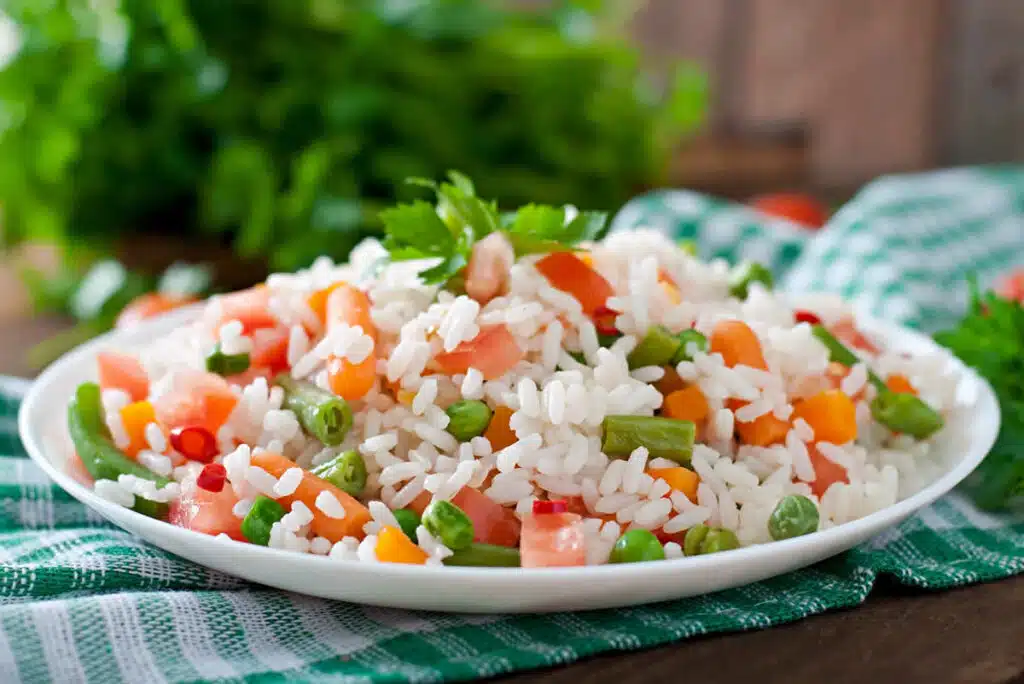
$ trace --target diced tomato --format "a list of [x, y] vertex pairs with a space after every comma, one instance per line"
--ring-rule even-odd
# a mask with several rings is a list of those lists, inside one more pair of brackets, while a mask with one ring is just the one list
[[997, 294], [1004, 298], [1024, 303], [1024, 269], [1020, 269], [1012, 273], [1007, 277], [1000, 281], [996, 289]]
[[571, 295], [579, 301], [584, 312], [589, 316], [606, 303], [607, 299], [613, 295], [613, 289], [606, 279], [571, 252], [552, 252], [536, 263], [536, 268], [549, 282], [554, 287]]
[[249, 289], [218, 296], [211, 300], [204, 317], [208, 326], [214, 329], [225, 323], [235, 320], [242, 322], [245, 335], [259, 329], [275, 327], [280, 324], [270, 310], [270, 290], [264, 286], [257, 286]]
[[287, 354], [290, 335], [290, 331], [283, 327], [256, 330], [252, 335], [253, 349], [250, 355], [251, 367], [267, 369], [270, 373], [275, 374], [287, 369], [288, 365]]
[[115, 327], [119, 329], [126, 329], [134, 326], [143, 321], [198, 301], [195, 297], [172, 295], [155, 292], [141, 295], [132, 300], [121, 312], [116, 320]]
[[443, 372], [450, 375], [466, 373], [471, 366], [480, 371], [486, 380], [497, 379], [513, 368], [525, 356], [513, 336], [504, 325], [496, 325], [482, 329], [475, 338], [461, 343], [452, 352], [442, 352], [435, 357], [435, 361]]
[[616, 320], [620, 313], [611, 309], [605, 305], [600, 305], [591, 315], [596, 329], [599, 334], [606, 335], [616, 335], [620, 333], [616, 327]]
[[179, 498], [171, 502], [168, 519], [170, 523], [187, 529], [215, 536], [223, 533], [236, 540], [245, 541], [240, 528], [242, 520], [235, 515], [232, 509], [238, 503], [238, 498], [231, 487], [224, 487], [220, 492], [212, 492], [198, 486], [195, 476], [185, 479], [181, 484], [181, 492]]
[[852, 347], [875, 354], [880, 352], [879, 348], [868, 338], [861, 333], [856, 327], [852, 319], [844, 319], [831, 326], [830, 330], [835, 337], [842, 342]]
[[799, 310], [794, 312], [794, 318], [797, 323], [807, 323], [811, 325], [816, 325], [821, 323], [820, 317], [816, 314], [810, 311], [804, 310]]
[[149, 382], [148, 377], [140, 361], [133, 355], [116, 352], [100, 352], [97, 356], [99, 383], [102, 389], [119, 389], [128, 393], [133, 401], [142, 401], [149, 395]]
[[829, 216], [829, 211], [820, 201], [808, 195], [799, 193], [776, 193], [756, 197], [750, 201], [750, 206], [762, 213], [791, 221], [812, 229], [820, 228], [827, 223]]
[[453, 497], [452, 502], [464, 511], [474, 524], [474, 541], [502, 546], [515, 547], [519, 541], [521, 529], [521, 523], [513, 511], [496, 503], [484, 494], [470, 487], [464, 487]]
[[561, 513], [533, 514], [526, 516], [524, 521], [520, 549], [521, 564], [523, 568], [581, 566], [586, 564], [586, 551], [585, 536], [580, 522], [582, 517], [573, 513]]
[[184, 371], [176, 373], [171, 390], [152, 401], [158, 421], [167, 429], [192, 426], [202, 426], [215, 435], [237, 405], [238, 399], [232, 391], [229, 383], [223, 378], [215, 374], [196, 371]]
[[816, 478], [810, 485], [813, 493], [819, 497], [823, 496], [830, 486], [837, 482], [849, 483], [849, 479], [845, 468], [826, 458], [812, 445], [808, 445], [808, 450], [812, 466], [815, 470]]

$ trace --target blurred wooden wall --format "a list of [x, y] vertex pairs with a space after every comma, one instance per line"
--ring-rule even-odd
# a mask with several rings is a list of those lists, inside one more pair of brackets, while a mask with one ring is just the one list
[[677, 182], [735, 195], [787, 186], [847, 192], [878, 174], [950, 165], [1002, 161], [1024, 161], [1024, 0], [650, 0], [635, 18], [635, 34], [657, 66], [682, 57], [694, 60], [707, 68], [714, 91], [709, 132], [682, 152], [675, 174]]

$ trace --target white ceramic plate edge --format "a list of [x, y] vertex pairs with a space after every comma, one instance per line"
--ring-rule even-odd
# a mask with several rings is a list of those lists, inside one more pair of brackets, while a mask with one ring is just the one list
[[[974, 470], [990, 449], [999, 430], [999, 408], [989, 384], [954, 360], [975, 403], [958, 422], [966, 444], [949, 446], [952, 453], [962, 448], [964, 455], [935, 481], [912, 496], [869, 516], [809, 536], [707, 556], [639, 564], [553, 569], [442, 568], [345, 562], [218, 539], [156, 521], [104, 500], [65, 473], [62, 466], [69, 450], [65, 424], [66, 403], [74, 386], [93, 375], [91, 360], [100, 349], [131, 347], [166, 332], [194, 315], [194, 309], [186, 309], [150, 322], [131, 332], [112, 332], [73, 351], [48, 368], [30, 388], [19, 413], [19, 431], [30, 457], [64, 490], [117, 525], [170, 552], [209, 567], [268, 586], [323, 597], [389, 607], [460, 612], [538, 612], [605, 608], [639, 604], [709, 593], [750, 583], [810, 565], [860, 544], [946, 494]], [[935, 347], [926, 336], [891, 325], [873, 322], [864, 327], [897, 346], [921, 349]]]

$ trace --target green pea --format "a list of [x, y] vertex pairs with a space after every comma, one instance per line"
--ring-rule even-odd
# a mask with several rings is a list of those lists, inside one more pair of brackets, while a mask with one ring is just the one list
[[805, 535], [817, 531], [819, 523], [819, 512], [817, 506], [806, 496], [793, 494], [786, 496], [777, 504], [768, 521], [768, 529], [771, 537], [776, 541]]
[[686, 556], [695, 556], [700, 554], [701, 546], [710, 529], [707, 525], [699, 524], [690, 528], [687, 532], [684, 538], [683, 550]]
[[692, 361], [693, 359], [688, 349], [690, 345], [696, 346], [697, 351], [706, 352], [709, 346], [708, 340], [705, 335], [693, 329], [687, 329], [679, 333], [677, 337], [680, 343], [679, 349], [676, 353], [671, 362], [673, 366], [683, 361]]
[[701, 545], [701, 554], [703, 555], [740, 548], [739, 541], [734, 532], [730, 530], [722, 528], [712, 528], [704, 539]]
[[756, 282], [761, 284], [768, 290], [772, 290], [774, 282], [771, 271], [762, 264], [755, 262], [744, 262], [735, 269], [730, 277], [729, 292], [731, 296], [741, 299], [746, 299], [749, 293], [750, 285]]
[[628, 356], [627, 360], [630, 369], [634, 369], [649, 366], [658, 366], [667, 364], [675, 357], [680, 347], [679, 339], [660, 326], [655, 325], [650, 327], [643, 338]]
[[402, 508], [392, 511], [393, 514], [401, 529], [413, 542], [417, 542], [417, 536], [416, 531], [421, 523], [420, 517], [414, 510]]
[[465, 442], [484, 433], [488, 426], [492, 416], [492, 411], [484, 402], [477, 400], [460, 400], [449, 406], [446, 412], [450, 420], [446, 430], [460, 442]]
[[466, 549], [473, 541], [474, 535], [473, 524], [469, 517], [456, 505], [448, 501], [441, 500], [432, 502], [423, 513], [421, 523], [432, 535], [440, 540], [444, 545], [453, 550]]
[[665, 560], [665, 555], [663, 546], [654, 534], [648, 530], [642, 529], [633, 529], [623, 534], [617, 541], [611, 552], [609, 560], [610, 563], [628, 563], [659, 560]]
[[253, 544], [265, 546], [269, 544], [270, 532], [273, 525], [284, 517], [286, 511], [280, 503], [268, 497], [261, 495], [256, 497], [250, 510], [241, 523], [241, 531], [244, 537]]
[[368, 473], [363, 457], [357, 452], [353, 450], [349, 450], [311, 470], [312, 474], [334, 485], [352, 496], [357, 497], [361, 495], [366, 485]]

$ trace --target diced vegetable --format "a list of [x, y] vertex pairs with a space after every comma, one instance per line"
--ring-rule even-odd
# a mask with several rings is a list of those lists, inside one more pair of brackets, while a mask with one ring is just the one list
[[[473, 525], [474, 541], [493, 545], [514, 547], [518, 545], [521, 531], [521, 523], [513, 510], [501, 506], [479, 491], [470, 487], [464, 487], [450, 500], [469, 517]], [[409, 508], [422, 515], [432, 498], [426, 493], [410, 503]]]
[[917, 439], [927, 439], [943, 427], [944, 419], [940, 414], [914, 394], [886, 391], [879, 393], [871, 403], [871, 412], [876, 421], [895, 432], [909, 435]]
[[[112, 442], [104, 420], [100, 386], [93, 383], [84, 383], [77, 388], [74, 397], [68, 407], [68, 423], [70, 436], [77, 454], [94, 481], [103, 479], [116, 481], [120, 475], [127, 474], [153, 481], [159, 489], [171, 482], [136, 463], [122, 453]], [[168, 505], [149, 501], [137, 496], [133, 510], [152, 517], [162, 518], [166, 517]]]
[[601, 305], [591, 314], [598, 336], [600, 346], [607, 348], [617, 339], [621, 336], [615, 324], [620, 312], [611, 309], [605, 305]]
[[878, 354], [880, 350], [876, 345], [857, 328], [852, 318], [845, 318], [831, 325], [831, 330], [835, 337], [844, 343], [854, 348], [866, 351], [872, 354]]
[[681, 347], [679, 339], [660, 326], [655, 325], [650, 327], [643, 338], [628, 356], [627, 360], [630, 369], [634, 369], [649, 366], [661, 366], [670, 363]]
[[217, 455], [219, 450], [216, 438], [206, 427], [196, 425], [174, 428], [169, 435], [171, 446], [179, 453], [191, 460], [201, 463], [211, 463]]
[[223, 295], [218, 295], [211, 299], [204, 314], [204, 321], [211, 330], [217, 330], [220, 326], [233, 320], [237, 320], [242, 323], [244, 334], [248, 335], [259, 329], [276, 327], [279, 323], [270, 310], [270, 289], [260, 285], [249, 289]]
[[[289, 507], [295, 501], [301, 501], [309, 508], [313, 515], [311, 526], [313, 534], [324, 537], [333, 542], [339, 541], [346, 536], [363, 537], [363, 527], [371, 518], [367, 508], [340, 488], [308, 472], [304, 472], [300, 483], [294, 494], [278, 499], [282, 504]], [[262, 451], [252, 454], [251, 464], [260, 467], [275, 477], [280, 477], [285, 471], [295, 467], [294, 462], [282, 456], [266, 451]], [[345, 515], [342, 519], [331, 518], [317, 507], [316, 499], [324, 491], [334, 496], [345, 510]]]
[[695, 424], [689, 421], [669, 418], [625, 415], [612, 415], [606, 417], [603, 423], [603, 436], [602, 451], [609, 456], [623, 458], [627, 457], [638, 447], [642, 446], [647, 449], [651, 458], [663, 457], [685, 465], [689, 463], [696, 434]]
[[356, 401], [365, 396], [372, 388], [376, 381], [376, 356], [372, 352], [360, 364], [353, 364], [345, 359], [334, 357], [330, 358], [327, 363], [328, 379], [331, 390], [337, 395], [348, 401]]
[[520, 548], [521, 565], [525, 568], [582, 566], [586, 564], [586, 543], [580, 515], [567, 513], [531, 514], [525, 517]]
[[222, 491], [226, 482], [227, 475], [225, 467], [219, 463], [209, 463], [200, 472], [196, 479], [197, 486], [209, 492], [218, 493]]
[[589, 316], [593, 314], [615, 293], [606, 279], [571, 252], [562, 251], [549, 254], [538, 261], [536, 265], [537, 270], [546, 278], [553, 287], [568, 293], [580, 302], [583, 312]]
[[813, 312], [805, 310], [794, 311], [794, 319], [795, 323], [806, 323], [812, 325], [817, 325], [822, 323], [821, 318]]
[[835, 463], [821, 454], [814, 445], [808, 445], [809, 457], [816, 476], [814, 481], [809, 483], [813, 494], [821, 498], [831, 485], [837, 482], [849, 483], [849, 479], [846, 469], [842, 466]]
[[372, 319], [371, 312], [372, 304], [368, 296], [360, 289], [347, 283], [339, 283], [332, 287], [326, 298], [325, 311], [327, 328], [341, 324], [361, 328], [364, 334], [376, 338], [377, 331]]
[[[822, 324], [812, 326], [812, 333], [828, 348], [830, 361], [839, 363], [850, 369], [861, 360]], [[868, 370], [869, 380], [880, 390], [885, 389], [885, 384], [874, 372]]]
[[679, 390], [684, 389], [687, 385], [679, 375], [673, 366], [665, 366], [665, 373], [662, 378], [654, 383], [654, 387], [661, 394], [666, 397], [672, 393]]
[[483, 401], [475, 400], [461, 400], [450, 405], [446, 411], [450, 421], [446, 430], [461, 442], [466, 442], [484, 433], [488, 428], [492, 415], [492, 410]]
[[129, 439], [129, 446], [124, 450], [125, 454], [133, 458], [141, 451], [149, 448], [146, 436], [146, 429], [148, 425], [156, 420], [154, 408], [150, 402], [144, 400], [131, 403], [121, 409], [120, 413], [122, 424]]
[[421, 523], [431, 535], [438, 539], [450, 549], [455, 550], [467, 548], [473, 541], [474, 535], [473, 524], [469, 517], [457, 506], [446, 500], [435, 500], [427, 507], [422, 516]]
[[368, 476], [368, 472], [363, 458], [357, 451], [349, 450], [340, 454], [333, 459], [313, 468], [310, 472], [354, 497], [360, 496], [365, 488]]
[[223, 487], [216, 492], [203, 488], [197, 477], [189, 477], [180, 483], [181, 492], [178, 498], [171, 502], [167, 521], [177, 526], [213, 536], [223, 534], [240, 541], [245, 539], [242, 529], [242, 522], [232, 511], [239, 499], [231, 487]]
[[679, 333], [678, 338], [680, 345], [677, 352], [671, 361], [673, 365], [677, 365], [683, 361], [692, 361], [693, 358], [689, 350], [691, 346], [696, 348], [697, 351], [704, 352], [708, 350], [709, 344], [708, 339], [701, 333], [693, 329], [686, 329]]
[[478, 369], [486, 380], [495, 380], [513, 368], [524, 356], [514, 337], [503, 324], [483, 328], [475, 338], [461, 343], [451, 352], [442, 352], [435, 357], [435, 361], [442, 372], [449, 375], [464, 374], [470, 367]]
[[[363, 333], [375, 339], [376, 331], [370, 313], [371, 303], [367, 295], [357, 288], [342, 282], [327, 296], [326, 309], [326, 322], [329, 333], [335, 326], [344, 325], [361, 328]], [[327, 362], [328, 380], [332, 392], [348, 401], [354, 401], [360, 399], [370, 391], [376, 382], [376, 371], [377, 355], [375, 350], [359, 363], [354, 363], [344, 358], [330, 356]]]
[[823, 226], [828, 222], [829, 214], [828, 208], [814, 197], [803, 193], [784, 192], [763, 195], [753, 198], [750, 202], [751, 207], [762, 213], [780, 218], [800, 224], [809, 229], [817, 229]]
[[327, 446], [336, 446], [341, 444], [352, 425], [352, 412], [345, 400], [324, 390], [312, 383], [293, 379], [290, 375], [283, 373], [276, 377], [275, 383], [285, 390], [284, 408], [293, 411], [306, 432], [314, 436]]
[[646, 471], [653, 479], [663, 479], [674, 490], [682, 492], [693, 502], [697, 502], [697, 489], [700, 482], [699, 476], [693, 471], [687, 468], [680, 466], [679, 467], [659, 468], [651, 468]]
[[718, 353], [722, 355], [726, 366], [731, 368], [739, 365], [743, 365], [767, 371], [767, 367], [760, 342], [753, 330], [744, 322], [737, 320], [725, 320], [717, 323], [710, 338], [710, 349], [712, 353]]
[[768, 524], [769, 535], [776, 541], [804, 535], [817, 531], [819, 523], [819, 512], [817, 506], [806, 496], [793, 494], [785, 497], [778, 502], [769, 519]]
[[516, 442], [518, 438], [510, 426], [510, 418], [513, 412], [510, 408], [499, 404], [495, 409], [487, 428], [483, 435], [488, 440], [491, 445], [492, 451], [496, 452], [507, 447]]
[[404, 508], [391, 511], [402, 530], [410, 540], [417, 541], [417, 529], [421, 523], [420, 515], [408, 508]]
[[245, 539], [254, 544], [264, 546], [269, 544], [271, 529], [273, 525], [281, 520], [287, 512], [285, 508], [275, 500], [263, 495], [258, 495], [254, 501], [252, 506], [241, 523], [241, 531]]
[[672, 393], [665, 397], [662, 407], [662, 413], [665, 417], [682, 420], [686, 420], [697, 424], [702, 423], [710, 413], [710, 407], [703, 393], [698, 385], [693, 384]]
[[515, 260], [514, 249], [504, 234], [496, 231], [474, 244], [465, 273], [465, 290], [469, 296], [480, 303], [485, 304], [506, 290], [511, 268]]
[[135, 298], [119, 313], [115, 325], [116, 329], [128, 329], [144, 321], [198, 301], [194, 297], [171, 295], [155, 292], [143, 294]]
[[684, 554], [688, 556], [703, 555], [739, 548], [739, 541], [734, 532], [724, 528], [713, 528], [700, 524], [688, 529], [684, 539]]
[[180, 371], [175, 373], [173, 385], [169, 391], [152, 401], [158, 420], [165, 428], [172, 429], [176, 427], [202, 426], [214, 435], [226, 421], [238, 403], [238, 398], [227, 381], [215, 374], [196, 371]]
[[665, 559], [664, 547], [653, 532], [640, 528], [626, 531], [616, 542], [609, 557], [609, 563], [630, 563], [661, 560]]
[[213, 351], [206, 359], [206, 371], [223, 376], [237, 375], [244, 372], [250, 368], [250, 353], [245, 353], [233, 354], [229, 355], [222, 352], [219, 343]]
[[774, 281], [771, 271], [760, 263], [747, 261], [742, 263], [735, 268], [730, 276], [729, 291], [732, 296], [742, 300], [747, 298], [750, 286], [754, 283], [761, 283], [767, 291], [773, 289]]
[[469, 547], [456, 551], [442, 562], [447, 566], [486, 567], [520, 567], [520, 553], [518, 549], [508, 547], [477, 543], [473, 543]]
[[735, 428], [741, 442], [749, 445], [765, 447], [784, 442], [790, 428], [789, 422], [777, 418], [773, 413], [769, 412], [750, 422], [736, 421]]
[[289, 328], [284, 327], [266, 328], [257, 330], [252, 334], [253, 348], [250, 354], [251, 364], [254, 368], [266, 369], [271, 375], [282, 371], [288, 368], [288, 361], [287, 357], [290, 334]]
[[907, 377], [901, 374], [891, 374], [886, 379], [886, 385], [891, 392], [899, 393], [917, 395], [917, 391]]
[[102, 389], [119, 389], [127, 393], [133, 401], [145, 400], [149, 393], [149, 382], [147, 374], [140, 361], [133, 355], [116, 352], [100, 352], [97, 357], [99, 384]]
[[378, 534], [376, 549], [377, 559], [382, 562], [403, 564], [424, 565], [429, 557], [427, 553], [421, 549], [407, 537], [403, 531], [393, 526], [385, 526]]
[[794, 406], [793, 419], [802, 418], [814, 429], [815, 441], [824, 441], [839, 445], [853, 441], [857, 435], [856, 406], [848, 396], [839, 390], [828, 390], [798, 402]]
[[334, 290], [348, 283], [340, 281], [330, 285], [327, 287], [314, 292], [307, 298], [307, 303], [322, 324], [325, 324], [327, 319], [327, 304], [328, 298]]

